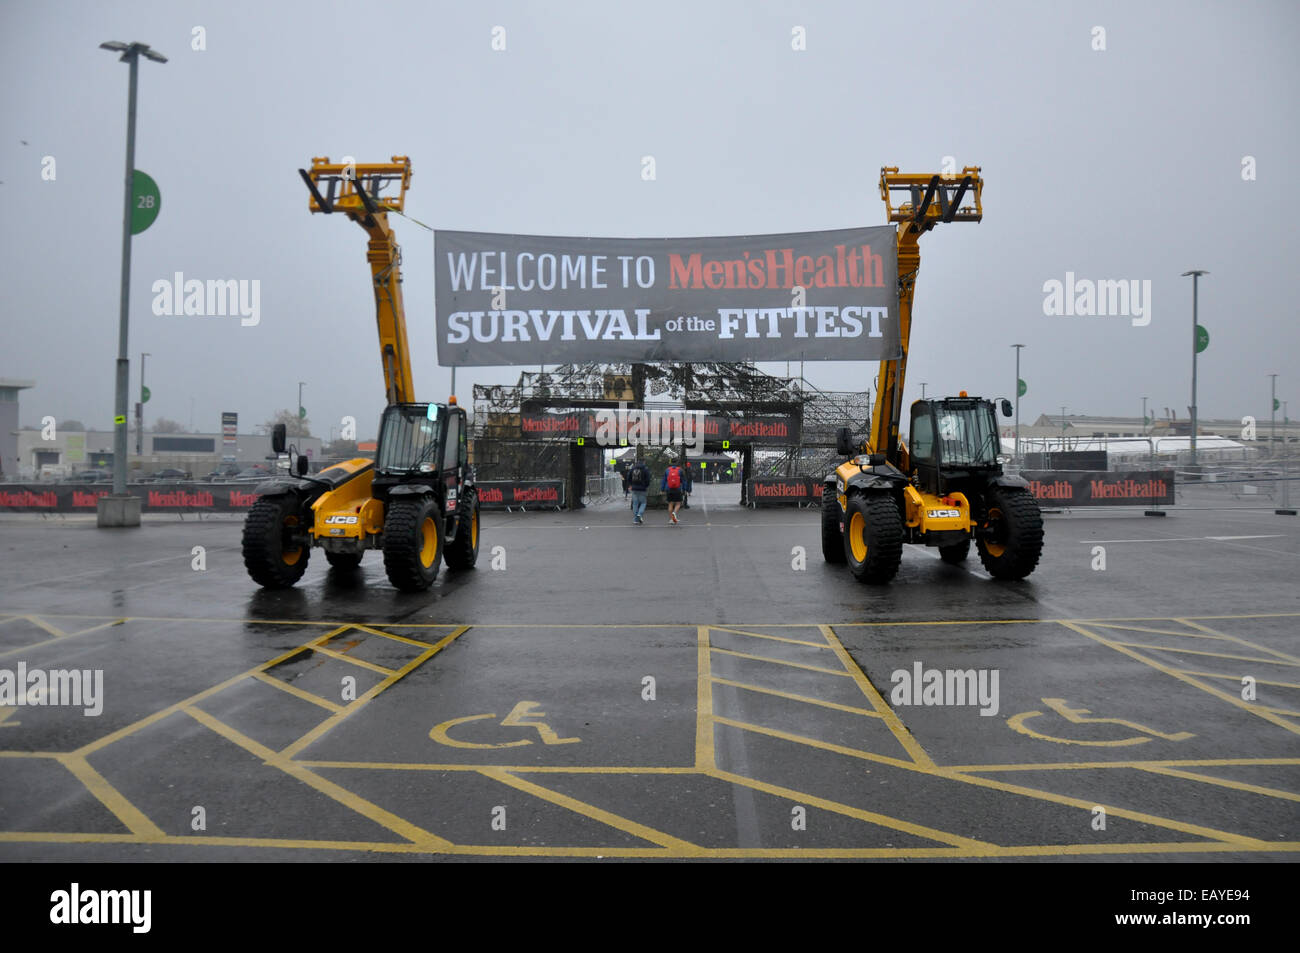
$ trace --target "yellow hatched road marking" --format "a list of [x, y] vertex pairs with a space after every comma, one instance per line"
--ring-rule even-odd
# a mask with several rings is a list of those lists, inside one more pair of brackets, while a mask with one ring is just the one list
[[57, 638], [61, 638], [66, 637], [68, 633], [43, 621], [41, 618], [35, 615], [25, 615], [23, 618]]
[[1113, 645], [1119, 645], [1148, 650], [1180, 654], [1186, 654], [1252, 662], [1258, 664], [1279, 665], [1293, 667], [1300, 667], [1300, 662], [1294, 662], [1281, 659], [1273, 659], [1188, 649], [1115, 640], [1111, 640]]
[[851, 817], [881, 826], [950, 845], [982, 850], [992, 848], [996, 849], [997, 845], [877, 813], [860, 809], [831, 800], [818, 797], [802, 792], [720, 770], [709, 772], [712, 777], [734, 784], [755, 789], [778, 797], [812, 805], [820, 809]]
[[946, 771], [965, 772], [987, 772], [1096, 769], [1115, 768], [1186, 767], [1275, 766], [1300, 766], [1300, 758], [1248, 758], [1244, 759], [1186, 759], [1154, 761], [1150, 760], [1123, 760], [1092, 762], [1055, 762], [1008, 764], [958, 765], [944, 766]]
[[820, 627], [824, 635], [860, 689], [883, 719], [895, 737], [916, 764], [925, 767], [934, 767], [934, 761], [910, 732], [856, 664], [835, 634], [831, 626], [824, 625]]
[[1117, 630], [1143, 632], [1167, 635], [1182, 638], [1227, 640], [1227, 637], [1219, 635], [1211, 635], [1200, 632], [1193, 632], [1179, 631], [1132, 625], [1122, 625], [1114, 623], [1102, 623], [1090, 622], [1089, 625], [1099, 628], [1104, 628]]
[[[552, 766], [530, 765], [489, 765], [494, 769], [512, 773], [602, 774], [700, 774], [699, 770], [694, 767], [680, 766]], [[293, 763], [316, 769], [337, 769], [456, 772], [480, 772], [486, 765], [465, 763], [413, 763], [326, 761], [302, 759]]]
[[[1196, 670], [1179, 669], [1187, 675], [1211, 678], [1226, 679], [1241, 684], [1241, 676], [1229, 674], [1205, 672]], [[1256, 683], [1280, 687], [1300, 689], [1300, 683], [1293, 683], [1259, 678], [1255, 678]]]
[[1300, 734], [1300, 728], [1282, 717], [1260, 709], [1242, 700], [1237, 696], [1204, 683], [1177, 669], [1133, 651], [1125, 646], [1088, 631], [1080, 625], [1069, 621], [1064, 621], [1060, 623], [1082, 635], [1169, 675], [1233, 705], [1238, 708], [1264, 719], [1293, 733]]
[[384, 631], [374, 627], [362, 624], [355, 624], [350, 628], [357, 630], [377, 635], [389, 639], [401, 642], [422, 648], [427, 648], [431, 647], [433, 643], [424, 642], [407, 637]]
[[313, 693], [306, 691], [283, 680], [261, 671], [252, 672], [252, 677], [262, 682], [282, 690], [301, 699], [334, 712], [342, 711], [345, 706], [339, 705]]
[[715, 647], [711, 651], [716, 653], [758, 661], [782, 665], [837, 676], [850, 677], [850, 672], [830, 669], [804, 663], [783, 660], [778, 658], [739, 652]]
[[749, 637], [823, 649], [830, 648], [827, 645], [810, 641], [801, 640], [742, 630], [737, 628], [713, 625], [709, 627], [714, 630], [728, 632]]
[[348, 808], [411, 842], [433, 849], [450, 846], [451, 842], [428, 831], [293, 762], [198, 708], [188, 706], [183, 710], [198, 722], [282, 772], [304, 783]]
[[150, 840], [163, 837], [165, 833], [140, 810], [126, 798], [83, 758], [75, 754], [68, 754], [58, 759], [81, 783], [84, 787], [102, 803], [136, 836]]
[[695, 768], [702, 770], [708, 770], [716, 767], [714, 744], [714, 719], [709, 635], [707, 626], [697, 626], [697, 704], [695, 758]]
[[1140, 769], [1149, 772], [1204, 783], [1267, 796], [1300, 802], [1300, 794], [1228, 779], [1165, 767], [1150, 766]]
[[395, 670], [358, 658], [352, 657], [346, 653], [327, 648], [323, 646], [318, 646], [315, 651], [328, 657], [365, 668], [380, 674], [389, 675], [395, 674]]
[[749, 691], [780, 697], [799, 702], [869, 717], [883, 717], [879, 712], [837, 703], [803, 695], [773, 689], [714, 676], [712, 680], [715, 684], [721, 684]]
[[497, 768], [485, 767], [479, 770], [485, 776], [523, 792], [662, 847], [668, 847], [691, 856], [701, 853], [704, 849], [699, 846], [602, 809], [590, 804], [533, 783]]
[[1241, 645], [1300, 664], [1300, 658], [1239, 637], [1219, 632], [1214, 629], [1186, 619], [1175, 619], [1174, 621], [1197, 628], [1213, 637], [1226, 639]]
[[461, 626], [428, 649], [366, 691], [347, 707], [329, 717], [303, 736], [283, 749], [280, 753], [286, 758], [290, 758], [323, 736], [343, 720], [351, 716], [389, 687], [439, 652], [462, 634], [469, 630], [470, 626]]
[[915, 762], [837, 744], [768, 727], [715, 715], [713, 719], [716, 723], [776, 738], [794, 743], [860, 759], [913, 770], [928, 770], [919, 766]]

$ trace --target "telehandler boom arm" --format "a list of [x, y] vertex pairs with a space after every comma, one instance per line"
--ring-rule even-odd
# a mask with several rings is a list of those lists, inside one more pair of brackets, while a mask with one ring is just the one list
[[[376, 315], [387, 401], [388, 405], [415, 402], [402, 295], [400, 269], [401, 253], [386, 216], [389, 211], [402, 212], [412, 173], [409, 158], [405, 156], [393, 156], [390, 164], [331, 163], [327, 157], [313, 157], [311, 171], [299, 170], [311, 194], [310, 211], [326, 213], [341, 212], [364, 228], [370, 237], [367, 256], [371, 268], [376, 304]], [[384, 195], [384, 189], [394, 186], [396, 194]]]
[[[982, 220], [982, 180], [979, 167], [967, 166], [957, 175], [900, 174], [897, 167], [885, 167], [881, 169], [880, 190], [888, 212], [888, 221], [899, 224], [897, 239], [897, 258], [899, 282], [899, 319], [901, 351], [897, 359], [881, 362], [870, 439], [870, 452], [884, 453], [888, 461], [906, 472], [911, 469], [899, 436], [902, 396], [909, 349], [912, 302], [920, 260], [919, 237], [941, 222]], [[890, 199], [893, 192], [904, 192], [910, 200], [896, 207]], [[962, 203], [969, 196], [972, 201], [963, 208]]]

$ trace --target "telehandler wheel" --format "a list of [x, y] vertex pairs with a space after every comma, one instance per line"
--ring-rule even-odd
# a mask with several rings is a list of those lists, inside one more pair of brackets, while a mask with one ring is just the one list
[[437, 501], [431, 495], [412, 499], [389, 500], [386, 509], [383, 539], [383, 551], [385, 570], [390, 581], [399, 590], [411, 592], [425, 590], [434, 582], [442, 561], [444, 523]]
[[343, 571], [356, 570], [361, 564], [363, 553], [334, 552], [326, 551], [325, 555], [331, 567]]
[[242, 554], [249, 576], [262, 587], [274, 589], [291, 587], [303, 576], [310, 557], [310, 547], [304, 539], [293, 539], [303, 518], [295, 496], [260, 497], [252, 506], [245, 520], [242, 537]]
[[470, 569], [475, 565], [479, 550], [480, 512], [477, 496], [473, 495], [470, 499], [471, 511], [471, 519], [465, 519], [463, 515], [458, 524], [456, 536], [451, 544], [447, 546], [445, 557], [448, 568], [457, 571]]
[[945, 563], [957, 565], [965, 561], [969, 554], [970, 544], [970, 540], [968, 539], [961, 542], [947, 546], [938, 546], [940, 557]]
[[844, 540], [844, 555], [852, 573], [859, 581], [876, 584], [889, 582], [897, 572], [901, 562], [903, 526], [898, 506], [889, 495], [878, 494], [855, 494], [848, 499]]
[[996, 488], [987, 494], [977, 547], [983, 567], [995, 578], [1013, 580], [1022, 579], [1031, 573], [1039, 561], [1043, 544], [1043, 522], [1036, 500], [1027, 490], [1015, 488]]
[[840, 527], [842, 514], [838, 502], [837, 496], [833, 487], [824, 487], [823, 492], [821, 522], [821, 542], [823, 555], [826, 562], [834, 564], [843, 564], [845, 560], [845, 541]]

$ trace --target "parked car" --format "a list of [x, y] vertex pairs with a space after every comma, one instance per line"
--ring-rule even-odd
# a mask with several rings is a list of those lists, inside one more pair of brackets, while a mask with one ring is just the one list
[[165, 468], [154, 472], [142, 478], [140, 482], [163, 482], [186, 481], [191, 479], [190, 473], [176, 468]]
[[208, 480], [216, 482], [222, 482], [231, 480], [237, 477], [241, 471], [237, 465], [231, 464], [226, 464], [211, 472], [207, 476]]

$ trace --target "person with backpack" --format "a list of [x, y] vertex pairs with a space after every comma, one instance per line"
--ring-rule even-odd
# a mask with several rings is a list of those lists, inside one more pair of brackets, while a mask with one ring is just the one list
[[628, 485], [631, 493], [634, 524], [642, 524], [647, 501], [647, 495], [651, 479], [650, 471], [643, 461], [637, 460], [630, 469], [628, 475]]
[[678, 524], [677, 513], [683, 501], [685, 478], [682, 467], [671, 463], [665, 471], [661, 488], [665, 492], [668, 507], [670, 524]]

